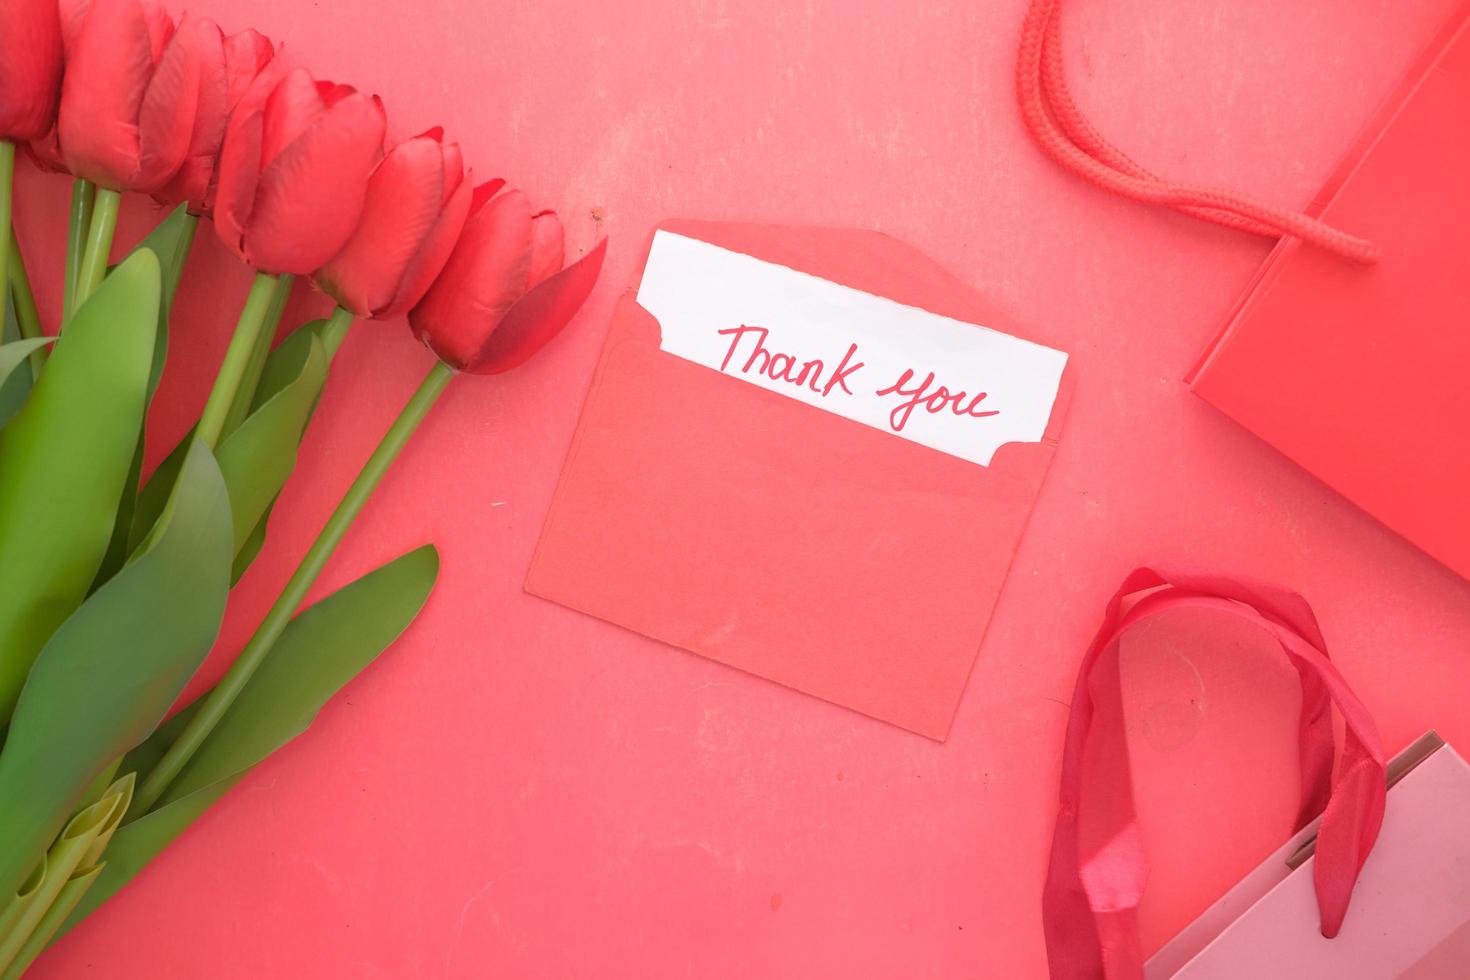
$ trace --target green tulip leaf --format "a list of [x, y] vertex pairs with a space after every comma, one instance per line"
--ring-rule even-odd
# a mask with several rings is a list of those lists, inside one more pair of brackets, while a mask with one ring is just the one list
[[232, 569], [232, 587], [239, 582], [264, 547], [268, 529], [268, 523], [274, 504], [272, 504], [261, 518], [237, 554]]
[[261, 404], [219, 445], [216, 454], [230, 494], [235, 526], [234, 548], [239, 553], [282, 489], [295, 466], [298, 449], [313, 408], [327, 377], [327, 358], [315, 334], [307, 332], [305, 344], [291, 344], [281, 358], [296, 367], [293, 379]]
[[[327, 321], [323, 319], [309, 322], [296, 330], [282, 344], [278, 355], [267, 362], [255, 393], [252, 411], [291, 384], [296, 374], [291, 368], [298, 356], [289, 349], [294, 345], [307, 346], [312, 335], [319, 336]], [[274, 500], [267, 507], [244, 542], [238, 549], [232, 574], [232, 584], [240, 580], [262, 550], [266, 539], [269, 519], [274, 506]]]
[[[186, 204], [181, 204], [148, 235], [133, 251], [150, 250], [160, 259], [162, 285], [158, 309], [154, 348], [147, 389], [149, 404], [160, 383], [166, 360], [169, 342], [169, 320], [178, 285], [191, 248], [198, 219], [188, 213]], [[131, 550], [129, 544], [145, 452], [145, 425], [139, 429], [132, 463], [116, 513], [114, 527], [105, 556], [92, 585], [94, 590], [110, 578], [122, 566]]]
[[149, 397], [157, 390], [166, 361], [169, 343], [169, 322], [182, 272], [191, 250], [198, 219], [188, 213], [186, 204], [179, 204], [133, 251], [145, 249], [151, 251], [160, 259], [162, 288], [158, 311], [155, 346], [149, 381]]
[[58, 338], [52, 337], [43, 337], [39, 338], [14, 340], [0, 345], [0, 384], [4, 384], [12, 372], [27, 361], [31, 353], [40, 348], [55, 342]]
[[166, 807], [220, 780], [244, 772], [308, 729], [325, 703], [387, 649], [411, 624], [426, 603], [437, 578], [440, 558], [434, 545], [421, 546], [359, 578], [296, 616], [223, 718], [157, 804]]
[[[107, 864], [101, 876], [83, 898], [58, 936], [79, 922], [129, 882], [145, 866], [253, 767], [305, 731], [328, 700], [365, 668], [411, 624], [431, 592], [438, 573], [438, 554], [430, 545], [405, 554], [334, 593], [295, 617], [232, 705], [159, 803], [145, 815], [132, 817], [117, 830], [105, 854]], [[170, 719], [171, 734], [147, 741], [124, 762], [147, 765], [157, 761], [184, 723]]]
[[135, 501], [126, 552], [130, 554], [138, 549], [156, 524], [165, 507], [177, 480], [186, 451], [193, 439], [193, 428], [155, 469], [139, 493]]
[[137, 501], [145, 450], [145, 431], [140, 428], [122, 494], [115, 511], [112, 532], [102, 560], [94, 577], [89, 592], [94, 591], [111, 578], [124, 564], [130, 552], [128, 533], [132, 526]]
[[117, 772], [143, 774], [151, 772], [199, 709], [203, 702], [201, 697], [178, 711], [161, 724], [142, 742], [127, 753], [121, 760]]
[[[308, 325], [296, 331], [270, 354], [259, 391], [266, 395], [243, 423], [217, 446], [216, 454], [230, 494], [234, 522], [234, 554], [244, 553], [258, 531], [262, 542], [267, 513], [295, 466], [298, 447], [327, 375], [327, 360], [314, 330]], [[133, 520], [131, 542], [134, 548], [153, 524], [177, 472], [181, 452], [178, 447], [159, 466], [140, 495]]]
[[[17, 368], [26, 363], [33, 352], [53, 342], [56, 338], [44, 337], [24, 340], [12, 340], [0, 345], [0, 427], [4, 426], [24, 402], [30, 388], [30, 371], [23, 372], [18, 376], [11, 378]], [[13, 386], [15, 394], [10, 393]]]
[[160, 266], [151, 252], [142, 251], [125, 261], [77, 312], [21, 409], [0, 434], [0, 603], [0, 724], [9, 718], [33, 660], [58, 626], [82, 603], [105, 554], [144, 416], [160, 289]]
[[[0, 894], [12, 894], [33, 868], [99, 772], [139, 743], [157, 726], [210, 649], [219, 627], [228, 591], [231, 527], [227, 492], [211, 451], [197, 441], [185, 457], [173, 496], [143, 549], [59, 627], [36, 659], [22, 690], [0, 759]], [[53, 358], [41, 378], [52, 375], [58, 363]]]
[[294, 330], [272, 351], [263, 368], [251, 404], [251, 412], [257, 410], [297, 380], [301, 372], [301, 367], [313, 339], [319, 342], [322, 330], [328, 322], [324, 319], [317, 319], [303, 324]]

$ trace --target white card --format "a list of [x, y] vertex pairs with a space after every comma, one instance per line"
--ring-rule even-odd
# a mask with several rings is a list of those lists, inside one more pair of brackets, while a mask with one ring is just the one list
[[1067, 358], [1065, 353], [979, 325], [949, 318], [681, 235], [657, 231], [636, 299], [661, 323], [661, 350], [774, 392], [960, 458], [988, 466], [1000, 445], [1040, 441], [1047, 427]]

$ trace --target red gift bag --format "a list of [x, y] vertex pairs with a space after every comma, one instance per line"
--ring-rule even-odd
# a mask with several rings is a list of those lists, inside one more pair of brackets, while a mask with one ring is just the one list
[[1464, 222], [1470, 210], [1470, 133], [1463, 124], [1470, 95], [1470, 3], [1462, 4], [1381, 105], [1305, 213], [1282, 209], [1237, 194], [1179, 186], [1152, 176], [1099, 136], [1071, 101], [1062, 66], [1057, 0], [1033, 0], [1023, 30], [1017, 74], [1017, 96], [1028, 131], [1054, 160], [1085, 179], [1111, 192], [1280, 240], [1186, 379], [1192, 390], [1446, 566], [1470, 578], [1470, 520], [1463, 504], [1470, 490], [1470, 387], [1463, 378], [1470, 361], [1470, 251], [1464, 246]]

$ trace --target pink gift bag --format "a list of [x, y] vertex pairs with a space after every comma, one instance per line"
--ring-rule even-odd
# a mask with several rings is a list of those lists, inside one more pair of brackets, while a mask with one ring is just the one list
[[[1042, 911], [1053, 978], [1363, 978], [1406, 977], [1421, 980], [1470, 976], [1470, 824], [1470, 767], [1436, 737], [1427, 735], [1387, 767], [1372, 719], [1332, 664], [1310, 607], [1295, 593], [1211, 574], [1177, 569], [1141, 569], [1133, 573], [1114, 597], [1079, 670], [1065, 742], [1059, 806]], [[1303, 686], [1299, 731], [1302, 790], [1296, 833], [1279, 850], [1145, 964], [1135, 915], [1148, 870], [1134, 806], [1117, 655], [1121, 635], [1154, 615], [1184, 607], [1213, 609], [1241, 617], [1270, 634], [1295, 668]], [[1344, 720], [1345, 744], [1334, 778], [1332, 704]]]
[[1317, 822], [1298, 833], [1151, 958], [1144, 968], [1148, 980], [1205, 980], [1275, 976], [1328, 980], [1393, 977], [1402, 980], [1461, 980], [1470, 975], [1470, 842], [1465, 815], [1470, 812], [1470, 765], [1432, 732], [1401, 753], [1389, 766], [1390, 793], [1382, 830], [1353, 893], [1352, 910], [1336, 939], [1322, 939], [1311, 927], [1314, 910], [1311, 877]]

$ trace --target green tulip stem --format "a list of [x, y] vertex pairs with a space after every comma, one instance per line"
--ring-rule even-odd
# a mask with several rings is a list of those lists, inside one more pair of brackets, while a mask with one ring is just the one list
[[[0, 276], [5, 277], [0, 283], [0, 304], [4, 303], [4, 282], [8, 282], [10, 299], [14, 310], [19, 334], [22, 339], [31, 339], [41, 336], [41, 326], [34, 296], [25, 267], [13, 223], [13, 186], [15, 155], [15, 145], [8, 141], [0, 141]], [[38, 377], [45, 360], [46, 352], [44, 347], [31, 354], [30, 365], [33, 379]]]
[[66, 259], [66, 272], [63, 287], [63, 325], [69, 322], [77, 304], [76, 295], [77, 281], [90, 226], [95, 194], [95, 184], [80, 178], [73, 181], [68, 228], [68, 235]]
[[278, 328], [296, 278], [290, 274], [283, 274], [278, 277], [263, 323], [252, 347], [245, 371], [233, 398], [221, 432], [221, 439], [233, 432], [245, 421], [254, 405], [255, 395], [266, 365]]
[[231, 408], [245, 378], [254, 349], [259, 341], [279, 282], [278, 277], [264, 273], [257, 273], [198, 424], [196, 435], [211, 448], [217, 446]]
[[78, 271], [73, 310], [78, 309], [101, 283], [106, 274], [113, 239], [118, 218], [121, 197], [119, 192], [105, 188], [97, 188], [85, 248]]
[[334, 358], [345, 338], [347, 333], [356, 319], [356, 315], [340, 306], [336, 306], [322, 329], [320, 339], [329, 364]]
[[[9, 253], [12, 248], [12, 221], [13, 187], [15, 160], [15, 145], [7, 140], [0, 140], [0, 270], [9, 270]], [[3, 302], [3, 290], [0, 290], [0, 302]]]
[[138, 789], [134, 805], [136, 814], [146, 814], [167, 790], [231, 706], [274, 645], [378, 484], [456, 373], [442, 362], [436, 362], [360, 471], [256, 631], [222, 679], [204, 697], [196, 713]]
[[34, 295], [17, 237], [12, 226], [9, 233], [8, 274], [20, 336], [26, 340], [42, 336], [42, 329]]
[[[20, 337], [24, 339], [33, 339], [42, 336], [42, 329], [34, 295], [18, 240], [12, 227], [9, 233], [8, 279], [11, 287], [11, 297]], [[33, 378], [38, 378], [47, 354], [47, 348], [43, 347], [31, 354], [30, 361]]]

